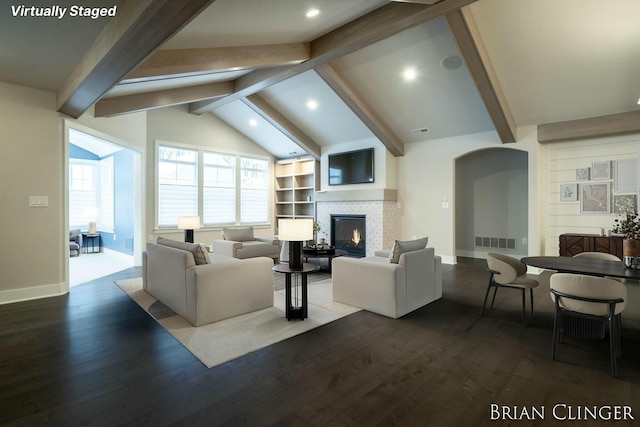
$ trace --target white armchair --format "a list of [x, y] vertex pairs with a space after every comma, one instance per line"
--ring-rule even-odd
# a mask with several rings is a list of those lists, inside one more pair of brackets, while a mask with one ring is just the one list
[[434, 248], [425, 248], [401, 254], [397, 264], [389, 262], [388, 251], [377, 251], [376, 256], [357, 259], [357, 258], [340, 257], [333, 260], [332, 270], [333, 284], [333, 300], [393, 318], [398, 318], [442, 297], [442, 280], [441, 257], [435, 255]]
[[268, 257], [273, 259], [275, 263], [279, 263], [282, 242], [276, 238], [266, 238], [254, 236], [253, 227], [224, 227], [222, 233], [223, 239], [214, 240], [212, 244], [212, 252], [221, 255], [229, 256], [234, 258], [243, 259], [259, 257]]

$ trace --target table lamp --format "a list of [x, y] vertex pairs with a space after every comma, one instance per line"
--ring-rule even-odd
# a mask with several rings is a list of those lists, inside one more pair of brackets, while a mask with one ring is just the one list
[[200, 229], [200, 216], [182, 216], [178, 218], [178, 228], [184, 230], [184, 242], [194, 243], [194, 229]]
[[97, 234], [96, 223], [97, 218], [99, 215], [99, 210], [96, 208], [89, 208], [91, 209], [86, 209], [85, 208], [84, 213], [88, 220], [88, 233], [86, 234], [93, 235]]
[[279, 240], [285, 241], [289, 241], [289, 268], [293, 270], [302, 270], [303, 266], [303, 252], [302, 250], [304, 241], [313, 239], [313, 218], [303, 218], [301, 219], [280, 219], [278, 225]]

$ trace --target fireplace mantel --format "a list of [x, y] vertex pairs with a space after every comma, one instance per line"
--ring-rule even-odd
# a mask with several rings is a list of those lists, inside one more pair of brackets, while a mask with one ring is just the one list
[[350, 190], [328, 191], [315, 192], [315, 200], [318, 202], [345, 202], [368, 201], [397, 201], [397, 190], [393, 189], [369, 189], [365, 190]]

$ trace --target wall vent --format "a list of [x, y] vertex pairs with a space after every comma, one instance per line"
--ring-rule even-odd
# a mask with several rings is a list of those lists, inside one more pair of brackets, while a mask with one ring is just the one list
[[514, 238], [494, 237], [485, 237], [475, 236], [475, 246], [478, 247], [490, 248], [505, 249], [516, 249], [516, 241]]
[[429, 132], [429, 129], [427, 128], [416, 128], [418, 129], [413, 129], [409, 132], [414, 135], [419, 135], [424, 134]]

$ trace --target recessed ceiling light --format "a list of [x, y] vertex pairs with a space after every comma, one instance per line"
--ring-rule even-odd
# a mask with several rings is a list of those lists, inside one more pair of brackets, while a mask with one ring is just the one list
[[417, 72], [415, 68], [411, 67], [406, 69], [405, 69], [402, 75], [405, 80], [410, 81], [414, 80], [417, 76]]
[[250, 119], [249, 123], [252, 127], [256, 127], [258, 124], [257, 120], [255, 119]]
[[321, 12], [317, 9], [310, 9], [305, 13], [305, 17], [310, 18], [312, 18], [318, 16], [320, 13]]
[[312, 110], [316, 110], [318, 106], [317, 102], [314, 100], [312, 99], [308, 101], [307, 104], [306, 103], [308, 109], [314, 111]]

